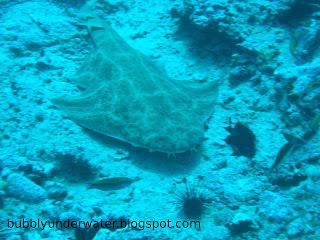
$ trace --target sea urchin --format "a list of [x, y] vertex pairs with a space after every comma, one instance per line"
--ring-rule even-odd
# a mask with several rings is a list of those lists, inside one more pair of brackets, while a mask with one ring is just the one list
[[177, 205], [180, 214], [189, 219], [200, 219], [203, 214], [204, 214], [208, 206], [208, 203], [210, 203], [209, 199], [204, 196], [195, 186], [188, 186], [186, 183], [186, 188], [184, 192], [181, 192], [177, 193], [177, 198], [175, 204]]

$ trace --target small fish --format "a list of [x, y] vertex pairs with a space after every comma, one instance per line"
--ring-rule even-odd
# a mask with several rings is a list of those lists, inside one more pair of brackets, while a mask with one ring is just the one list
[[75, 235], [75, 239], [78, 240], [90, 240], [94, 239], [95, 235], [96, 235], [100, 228], [91, 227], [89, 228], [76, 228], [74, 233]]
[[283, 145], [281, 149], [279, 151], [277, 155], [276, 159], [271, 168], [271, 169], [275, 169], [282, 161], [285, 157], [289, 155], [293, 150], [294, 144], [295, 146], [294, 142], [287, 142], [287, 143]]
[[298, 138], [288, 134], [284, 134], [285, 139], [286, 137], [287, 143], [282, 146], [278, 153], [275, 161], [271, 167], [271, 169], [275, 169], [283, 160], [297, 149], [308, 142], [315, 136], [318, 131], [320, 124], [320, 116], [316, 116], [311, 122], [309, 126], [309, 130], [305, 132], [301, 138]]
[[308, 89], [315, 89], [320, 87], [320, 78], [319, 77], [317, 78], [313, 81], [312, 81], [307, 85]]
[[235, 127], [231, 127], [231, 122], [230, 118], [229, 120], [230, 124], [230, 126], [229, 126], [225, 128], [229, 133], [230, 134], [225, 140], [225, 142], [232, 146], [233, 152], [232, 156], [244, 156], [250, 158], [250, 159], [254, 157], [256, 152], [255, 144], [256, 138], [253, 132], [246, 126], [239, 122], [236, 123]]
[[303, 62], [300, 56], [299, 56], [297, 48], [298, 48], [298, 43], [301, 41], [302, 35], [301, 31], [294, 31], [291, 36], [290, 42], [289, 45], [289, 49], [291, 54], [296, 58], [297, 62]]
[[48, 34], [49, 32], [49, 30], [43, 26], [43, 24], [39, 21], [34, 18], [30, 15], [28, 15], [31, 21], [40, 29], [45, 33]]
[[88, 187], [89, 189], [93, 188], [103, 190], [116, 190], [124, 188], [128, 186], [134, 182], [140, 180], [139, 176], [133, 179], [125, 177], [115, 177], [113, 178], [103, 178], [98, 180], [94, 182], [89, 184]]

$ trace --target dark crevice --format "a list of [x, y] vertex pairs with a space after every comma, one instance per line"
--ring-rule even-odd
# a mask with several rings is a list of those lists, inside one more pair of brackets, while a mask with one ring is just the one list
[[320, 5], [319, 4], [319, 8], [315, 7], [317, 3], [314, 1], [296, 0], [298, 1], [293, 2], [290, 8], [280, 16], [279, 21], [281, 23], [290, 26], [295, 26], [301, 22], [306, 20], [315, 12], [320, 9]]
[[179, 23], [179, 27], [176, 33], [176, 37], [179, 39], [185, 40], [189, 46], [190, 52], [197, 56], [201, 58], [210, 57], [219, 60], [219, 64], [229, 63], [231, 60], [231, 55], [238, 51], [238, 47], [236, 46], [240, 41], [231, 38], [231, 37], [224, 33], [217, 31], [214, 26], [206, 27], [200, 27], [194, 24], [190, 23], [189, 18], [182, 18]]

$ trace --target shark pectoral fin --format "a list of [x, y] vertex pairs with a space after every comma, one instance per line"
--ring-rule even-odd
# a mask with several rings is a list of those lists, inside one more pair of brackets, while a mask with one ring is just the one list
[[219, 91], [219, 82], [217, 81], [211, 82], [207, 82], [201, 83], [194, 81], [177, 81], [174, 83], [183, 89], [193, 97], [206, 98], [208, 98], [208, 96], [212, 99], [216, 99], [218, 95]]
[[64, 112], [70, 116], [74, 116], [76, 115], [80, 116], [84, 114], [85, 112], [92, 111], [92, 106], [95, 106], [97, 100], [95, 97], [95, 91], [97, 88], [94, 89], [88, 88], [79, 95], [75, 96], [67, 97], [59, 97], [51, 99], [52, 103], [59, 108]]
[[212, 112], [213, 108], [213, 106], [218, 96], [219, 92], [219, 83], [218, 81], [212, 82], [199, 83], [194, 81], [182, 81], [178, 82], [179, 87], [181, 88], [187, 93], [197, 102], [198, 102], [199, 114], [201, 111], [202, 115], [206, 116], [207, 114]]
[[284, 133], [282, 133], [285, 139], [289, 142], [297, 142], [301, 141], [301, 139], [295, 136], [288, 133], [282, 132]]
[[218, 81], [212, 82], [208, 82], [200, 83], [193, 81], [180, 81], [176, 83], [178, 84], [181, 90], [182, 89], [184, 93], [188, 94], [193, 100], [195, 104], [195, 108], [197, 113], [200, 118], [204, 118], [206, 119], [212, 112], [214, 108], [214, 103], [215, 103], [219, 93], [219, 83]]
[[92, 18], [77, 22], [78, 23], [75, 23], [76, 26], [88, 29], [89, 32], [91, 33], [95, 31], [101, 30], [105, 30], [104, 24], [100, 21], [93, 17]]

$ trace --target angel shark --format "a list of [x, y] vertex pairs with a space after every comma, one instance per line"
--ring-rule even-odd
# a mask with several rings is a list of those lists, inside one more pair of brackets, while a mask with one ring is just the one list
[[146, 56], [131, 47], [104, 21], [90, 12], [86, 18], [85, 25], [94, 43], [94, 48], [76, 74], [75, 79], [77, 84], [84, 89], [78, 96], [60, 97], [52, 100], [68, 117], [80, 125], [96, 132], [127, 142], [134, 146], [170, 154], [180, 153], [195, 149], [202, 143], [205, 122], [212, 112], [213, 106], [218, 93], [218, 86], [217, 82], [198, 83], [190, 81], [175, 81], [169, 78], [165, 72], [159, 68]]

